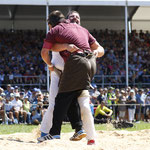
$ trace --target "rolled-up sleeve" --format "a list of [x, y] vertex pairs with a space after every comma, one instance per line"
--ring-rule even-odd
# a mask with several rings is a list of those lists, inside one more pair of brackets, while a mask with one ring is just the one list
[[50, 30], [47, 34], [45, 39], [44, 40], [43, 48], [50, 49], [51, 49], [54, 43], [56, 43], [55, 37], [56, 37], [57, 32], [57, 28], [54, 28]]

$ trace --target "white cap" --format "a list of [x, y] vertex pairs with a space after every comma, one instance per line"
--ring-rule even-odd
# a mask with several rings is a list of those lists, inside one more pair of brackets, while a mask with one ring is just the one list
[[20, 94], [19, 93], [15, 93], [14, 96], [16, 97], [20, 97]]
[[14, 97], [14, 93], [10, 93], [10, 97]]

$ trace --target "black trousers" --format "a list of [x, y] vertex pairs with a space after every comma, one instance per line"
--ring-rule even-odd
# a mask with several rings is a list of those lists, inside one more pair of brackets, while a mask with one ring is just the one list
[[72, 129], [76, 129], [77, 132], [79, 130], [82, 129], [82, 124], [83, 126], [82, 122], [81, 117], [80, 107], [78, 102], [77, 99], [73, 99], [71, 103], [67, 112], [67, 116], [71, 124], [72, 128]]
[[78, 90], [80, 91], [66, 92], [62, 93], [58, 93], [58, 95], [56, 97], [55, 101], [55, 105], [53, 115], [53, 123], [52, 128], [51, 128], [49, 133], [52, 135], [60, 135], [62, 122], [66, 114], [68, 113], [69, 116], [68, 116], [71, 122], [73, 128], [79, 127], [81, 126], [82, 128], [82, 124], [81, 117], [79, 107], [75, 107], [74, 103], [75, 104], [77, 105], [79, 103], [75, 103], [77, 102], [77, 99], [80, 95], [82, 91], [83, 90]]

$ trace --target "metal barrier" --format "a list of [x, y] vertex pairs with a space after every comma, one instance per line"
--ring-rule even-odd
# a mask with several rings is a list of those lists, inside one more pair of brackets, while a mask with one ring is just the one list
[[[10, 84], [12, 84], [12, 86], [19, 86], [23, 87], [27, 86], [30, 87], [34, 87], [36, 86], [40, 88], [43, 87], [46, 89], [47, 85], [47, 77], [45, 76], [14, 76], [13, 80], [9, 80], [9, 85]], [[114, 86], [118, 88], [121, 88], [126, 86], [125, 79], [125, 75], [95, 75], [93, 79], [94, 82], [99, 86], [103, 87], [110, 86]], [[132, 77], [134, 76], [129, 75], [129, 86], [145, 87], [149, 87], [150, 85], [150, 75], [143, 75], [138, 83], [137, 79]], [[0, 85], [1, 86], [6, 86], [7, 83], [6, 82]]]
[[0, 86], [6, 86], [7, 84], [11, 84], [13, 86], [18, 86], [23, 88], [26, 87], [39, 87], [41, 89], [43, 86], [44, 88], [48, 85], [46, 85], [47, 83], [47, 79], [45, 75], [45, 77], [37, 76], [14, 76], [12, 80], [9, 80], [9, 83], [6, 83], [4, 80], [4, 84], [3, 82]]
[[[113, 112], [114, 119], [113, 117], [114, 120], [117, 116], [116, 115], [116, 107], [119, 106], [126, 106], [126, 110], [127, 108], [127, 106], [139, 106], [140, 113], [139, 111], [138, 115], [139, 121], [141, 117], [141, 108], [144, 107], [150, 107], [150, 104], [110, 104], [112, 105], [106, 104], [107, 107], [110, 107], [111, 105]], [[6, 111], [5, 106], [7, 105], [11, 105], [9, 104], [4, 104], [4, 111], [6, 115]], [[30, 107], [37, 105], [38, 104], [30, 104]], [[48, 104], [43, 104], [43, 106], [48, 106]], [[95, 109], [98, 105], [94, 105]], [[6, 125], [6, 121], [5, 119], [5, 123]], [[146, 113], [146, 109], [145, 112], [143, 113]], [[13, 104], [12, 106], [14, 106]], [[149, 110], [150, 112], [150, 109]]]
[[[126, 78], [125, 75], [95, 75], [93, 79], [93, 80], [97, 85], [102, 87], [104, 88], [106, 86], [116, 86], [118, 88], [124, 87], [126, 86], [125, 79]], [[150, 75], [144, 75], [139, 79], [139, 83], [136, 78], [133, 78], [133, 76], [129, 75], [129, 86], [145, 87], [146, 87], [150, 86]]]

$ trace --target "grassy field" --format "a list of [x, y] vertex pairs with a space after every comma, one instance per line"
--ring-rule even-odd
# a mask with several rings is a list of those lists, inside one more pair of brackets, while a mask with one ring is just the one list
[[[18, 132], [27, 133], [31, 132], [35, 129], [39, 128], [38, 126], [34, 125], [25, 125], [21, 124], [23, 125], [0, 125], [0, 134], [10, 134]], [[150, 129], [150, 123], [142, 122], [141, 122], [137, 124], [135, 122], [134, 127], [131, 128], [121, 129], [122, 130], [134, 131], [146, 129]], [[97, 130], [103, 130], [108, 131], [119, 130], [114, 128], [113, 127], [111, 124], [95, 124], [96, 131]], [[62, 128], [62, 132], [64, 133], [68, 132], [72, 132], [75, 130], [72, 130], [70, 125], [71, 124], [67, 123], [63, 125]]]

